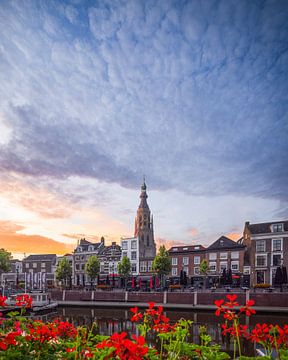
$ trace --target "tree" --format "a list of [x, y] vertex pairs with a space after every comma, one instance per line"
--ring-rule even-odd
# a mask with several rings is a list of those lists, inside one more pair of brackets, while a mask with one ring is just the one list
[[123, 279], [124, 277], [125, 283], [125, 290], [127, 287], [127, 279], [130, 274], [131, 270], [131, 263], [129, 258], [125, 256], [124, 256], [120, 262], [119, 262], [117, 266], [118, 273]]
[[12, 257], [11, 253], [2, 248], [0, 250], [0, 275], [3, 273], [9, 272], [11, 268], [11, 263]]
[[100, 263], [99, 259], [95, 256], [94, 255], [90, 257], [89, 258], [85, 265], [85, 272], [90, 278], [91, 283], [91, 287], [92, 289], [92, 284], [95, 280], [99, 273], [100, 269]]
[[71, 285], [72, 269], [68, 259], [65, 257], [64, 257], [58, 262], [56, 270], [56, 278], [57, 280], [62, 282], [63, 281], [66, 289], [67, 286], [68, 280]]
[[207, 259], [203, 259], [200, 264], [200, 274], [203, 275], [204, 275], [204, 287], [206, 290], [206, 286], [207, 278], [208, 268], [209, 268]]
[[160, 277], [161, 282], [161, 286], [163, 286], [163, 277], [171, 272], [172, 265], [171, 261], [171, 258], [169, 257], [169, 253], [166, 249], [164, 245], [160, 245], [159, 251], [154, 260], [152, 264], [152, 268]]

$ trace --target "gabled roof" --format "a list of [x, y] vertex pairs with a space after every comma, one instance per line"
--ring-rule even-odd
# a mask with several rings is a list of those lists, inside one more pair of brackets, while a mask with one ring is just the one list
[[171, 247], [168, 251], [170, 253], [180, 253], [185, 252], [183, 253], [196, 252], [205, 250], [205, 247], [201, 245], [186, 245], [184, 246], [175, 246]]
[[77, 252], [77, 248], [80, 247], [81, 247], [83, 252], [88, 251], [89, 246], [93, 246], [94, 250], [94, 251], [99, 250], [99, 249], [103, 244], [104, 246], [104, 239], [103, 237], [103, 241], [97, 243], [93, 243], [89, 241], [84, 238], [82, 240], [81, 238], [77, 247], [74, 252]]
[[262, 234], [271, 233], [271, 226], [274, 225], [279, 224], [283, 224], [284, 226], [284, 231], [288, 231], [288, 220], [284, 220], [280, 221], [276, 221], [263, 223], [254, 224], [250, 224], [249, 222], [246, 222], [246, 226], [249, 230], [251, 234]]
[[56, 254], [36, 254], [34, 255], [30, 255], [23, 260], [24, 261], [52, 261], [56, 259]]
[[208, 250], [215, 250], [228, 249], [239, 248], [244, 248], [245, 246], [234, 241], [225, 236], [221, 236], [220, 238], [210, 245], [207, 249]]

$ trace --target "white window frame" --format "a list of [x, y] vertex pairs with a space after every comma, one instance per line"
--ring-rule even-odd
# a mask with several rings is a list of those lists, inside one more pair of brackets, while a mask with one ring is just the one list
[[[283, 258], [283, 252], [274, 252], [272, 253], [271, 254], [271, 267], [276, 267], [282, 265], [281, 262], [282, 264]], [[279, 255], [280, 255], [280, 264], [278, 265], [273, 265], [273, 258], [276, 254], [276, 256]]]
[[251, 273], [251, 267], [249, 266], [244, 266], [243, 269], [243, 274], [246, 275], [250, 275]]
[[[260, 254], [256, 254], [255, 257], [255, 267], [258, 268], [266, 268], [267, 266], [267, 254], [259, 253]], [[264, 257], [266, 258], [265, 265], [258, 265], [257, 262], [257, 258], [260, 257]]]
[[209, 253], [209, 260], [216, 261], [217, 259], [217, 253]]
[[177, 266], [178, 264], [178, 258], [174, 258], [176, 257], [172, 258], [172, 264], [173, 266]]
[[[278, 223], [276, 224], [272, 224], [272, 232], [274, 233], [283, 232], [284, 230], [284, 224], [282, 223]], [[281, 227], [281, 231], [276, 230], [275, 232], [274, 227], [277, 227], [277, 230], [280, 225]]]
[[[209, 262], [209, 271], [212, 272], [216, 272], [217, 270], [217, 263], [215, 262]], [[211, 268], [211, 267], [216, 268], [214, 270], [212, 269]]]
[[232, 251], [231, 254], [231, 259], [233, 260], [235, 260], [233, 259], [238, 260], [240, 255], [239, 252], [240, 251]]
[[200, 275], [200, 267], [194, 267], [194, 275]]
[[227, 261], [221, 261], [220, 264], [220, 271], [223, 271], [225, 267], [226, 271], [228, 269], [228, 265]]
[[177, 276], [177, 268], [172, 268], [172, 276]]
[[227, 260], [228, 258], [228, 253], [226, 252], [220, 252], [220, 260]]
[[[266, 249], [266, 240], [256, 240], [255, 249], [256, 253], [265, 253]], [[257, 248], [257, 245], [261, 243], [265, 244], [264, 245], [264, 246], [263, 250], [260, 250], [260, 252]]]
[[[283, 250], [283, 238], [279, 238], [281, 239], [271, 239], [271, 246], [272, 252], [282, 252]], [[275, 250], [274, 249], [274, 242], [277, 242], [275, 241], [280, 241], [281, 243], [280, 251], [279, 249]]]
[[44, 262], [41, 263], [41, 268], [46, 268], [46, 263]]
[[188, 266], [184, 266], [186, 267], [183, 267], [183, 271], [187, 272], [186, 273], [186, 276], [189, 276], [189, 270]]
[[188, 265], [189, 263], [189, 257], [183, 257], [182, 262], [183, 265]]
[[137, 260], [137, 251], [133, 250], [132, 252], [131, 250], [131, 260]]
[[194, 256], [194, 265], [199, 265], [201, 262], [201, 257], [199, 256]]
[[137, 241], [136, 240], [132, 240], [131, 243], [131, 249], [133, 249], [133, 250], [137, 249]]
[[122, 241], [122, 250], [128, 250], [128, 241]]
[[[239, 261], [237, 260], [233, 260], [235, 261], [231, 261], [231, 269], [232, 273], [234, 271], [239, 271]], [[234, 266], [237, 265], [237, 269], [233, 269], [233, 264]]]
[[37, 263], [35, 262], [34, 261], [32, 265], [33, 269], [36, 269], [37, 267]]

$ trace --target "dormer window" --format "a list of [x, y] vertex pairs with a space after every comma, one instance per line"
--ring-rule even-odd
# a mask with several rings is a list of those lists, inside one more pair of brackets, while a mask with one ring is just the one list
[[272, 230], [273, 234], [275, 232], [283, 232], [283, 224], [273, 224], [272, 226]]
[[89, 251], [93, 251], [94, 250], [94, 246], [93, 245], [89, 245], [88, 250]]
[[173, 251], [178, 251], [178, 248], [173, 248]]
[[78, 246], [77, 248], [77, 252], [82, 252], [83, 250], [81, 246]]

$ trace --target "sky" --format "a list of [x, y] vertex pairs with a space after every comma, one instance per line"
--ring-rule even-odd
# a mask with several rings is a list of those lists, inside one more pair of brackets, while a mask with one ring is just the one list
[[0, 4], [0, 245], [18, 257], [33, 253], [67, 253], [74, 249], [79, 238], [96, 241], [103, 235], [107, 243], [120, 240], [120, 236], [133, 236], [134, 219], [139, 202], [140, 188], [145, 173], [150, 210], [154, 216], [154, 230], [157, 244], [210, 244], [223, 234], [235, 240], [241, 237], [246, 220], [252, 223], [288, 219], [288, 2], [284, 0], [185, 0], [40, 1], [2, 0]]

